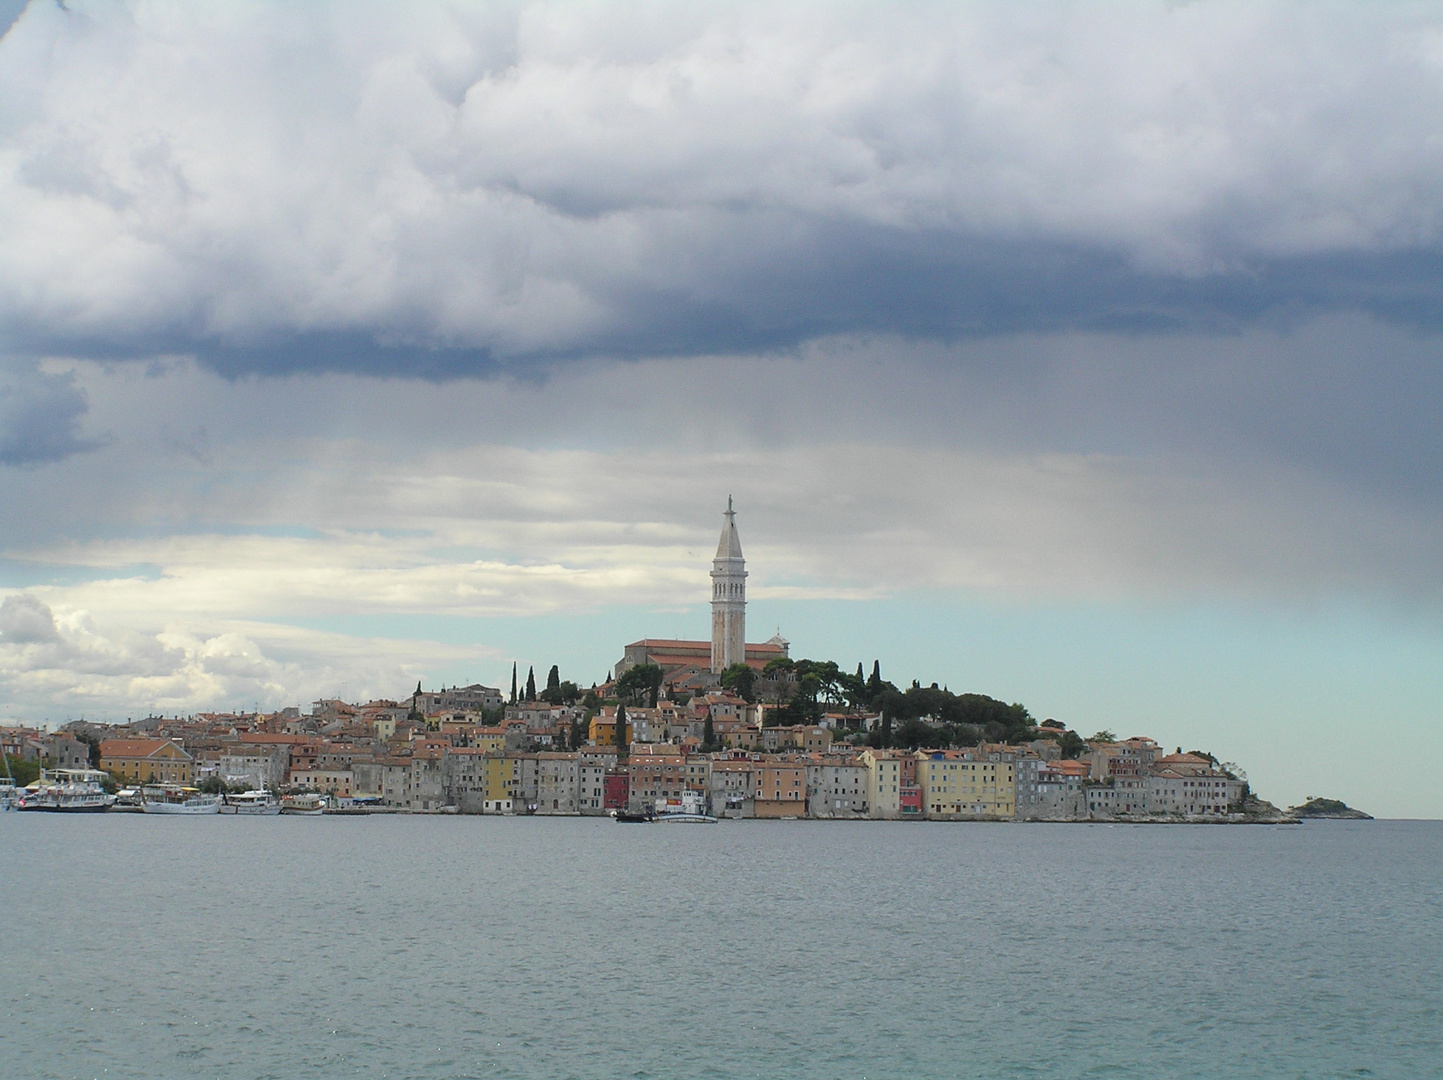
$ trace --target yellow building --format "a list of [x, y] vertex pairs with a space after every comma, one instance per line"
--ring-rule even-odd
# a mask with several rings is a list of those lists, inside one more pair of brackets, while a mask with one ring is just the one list
[[1012, 818], [1015, 813], [1015, 765], [997, 753], [977, 754], [966, 751], [918, 751], [916, 755], [918, 784], [921, 788], [924, 816], [934, 819], [965, 818]]
[[116, 780], [128, 783], [167, 783], [189, 785], [195, 782], [195, 766], [192, 757], [176, 743], [167, 739], [115, 739], [101, 741], [99, 768], [110, 773]]
[[[600, 746], [609, 746], [616, 745], [616, 718], [613, 710], [609, 715], [605, 712], [598, 713], [590, 722], [588, 737], [591, 742]], [[629, 720], [625, 725], [624, 736], [625, 743], [629, 745], [635, 733]]]
[[470, 745], [487, 753], [499, 753], [505, 750], [505, 729], [500, 727], [475, 727], [470, 736], [471, 741]]
[[504, 756], [498, 753], [488, 753], [482, 760], [483, 813], [512, 813], [517, 795], [518, 778], [517, 773], [518, 759]]

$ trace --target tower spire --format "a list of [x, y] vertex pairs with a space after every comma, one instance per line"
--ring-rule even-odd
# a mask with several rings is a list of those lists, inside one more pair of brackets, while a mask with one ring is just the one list
[[725, 520], [711, 573], [713, 581], [712, 611], [713, 619], [711, 671], [718, 674], [733, 664], [745, 662], [745, 562], [736, 528], [733, 500], [729, 494]]

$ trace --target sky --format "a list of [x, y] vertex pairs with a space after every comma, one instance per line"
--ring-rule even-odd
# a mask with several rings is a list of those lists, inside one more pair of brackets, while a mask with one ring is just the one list
[[1218, 3], [314, 3], [0, 2], [0, 273], [0, 722], [55, 723], [405, 695], [415, 685], [509, 684], [512, 662], [587, 684], [604, 679], [629, 640], [707, 634], [708, 569], [729, 494], [748, 561], [751, 640], [782, 632], [794, 653], [1020, 702], [1081, 731], [1144, 735], [1241, 764], [1261, 795], [1283, 805], [1326, 794], [1383, 816], [1443, 817], [1443, 786], [1401, 772], [1402, 761], [1443, 750], [1443, 362], [1443, 5]]

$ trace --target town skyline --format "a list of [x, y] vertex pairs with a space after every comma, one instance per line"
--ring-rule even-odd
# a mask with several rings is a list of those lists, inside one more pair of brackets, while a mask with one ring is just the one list
[[749, 626], [782, 629], [796, 653], [1019, 701], [1078, 728], [1150, 732], [1166, 743], [1229, 745], [1283, 799], [1325, 789], [1393, 816], [1443, 817], [1443, 790], [1395, 783], [1391, 741], [1439, 749], [1443, 670], [1443, 454], [1436, 116], [1443, 105], [1434, 8], [1200, 4], [1070, 8], [918, 3], [897, 11], [796, 3], [650, 8], [418, 3], [356, 16], [331, 0], [296, 7], [10, 2], [0, 20], [0, 721], [179, 713], [393, 694], [408, 686], [505, 681], [513, 660], [600, 681], [628, 642], [650, 635], [705, 638], [713, 520], [730, 493], [746, 524]]

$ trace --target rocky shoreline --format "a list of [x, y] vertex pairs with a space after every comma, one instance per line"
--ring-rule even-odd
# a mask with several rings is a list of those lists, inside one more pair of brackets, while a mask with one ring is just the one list
[[1320, 820], [1374, 820], [1373, 816], [1362, 811], [1349, 807], [1342, 801], [1322, 798], [1311, 798], [1303, 804], [1290, 808], [1289, 812], [1301, 820], [1311, 819]]

